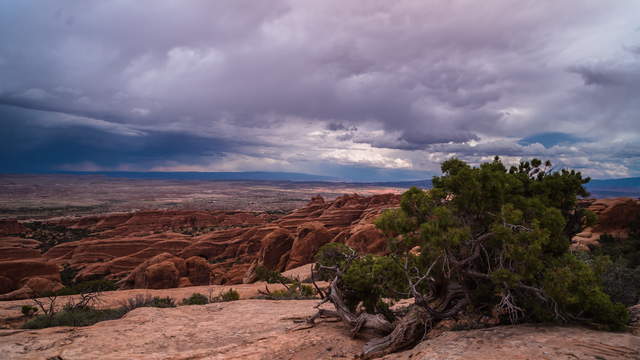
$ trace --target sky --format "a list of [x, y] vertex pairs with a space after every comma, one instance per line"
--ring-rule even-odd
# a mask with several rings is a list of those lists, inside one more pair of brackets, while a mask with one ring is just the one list
[[640, 1], [563, 0], [559, 1], [394, 0], [279, 0], [261, 1], [225, 0], [57, 1], [7, 0], [0, 3], [0, 172], [101, 171], [280, 171], [316, 174], [360, 181], [424, 179], [439, 173], [440, 162], [455, 156], [474, 165], [498, 155], [508, 164], [535, 157], [551, 160], [557, 168], [574, 168], [595, 179], [640, 176]]

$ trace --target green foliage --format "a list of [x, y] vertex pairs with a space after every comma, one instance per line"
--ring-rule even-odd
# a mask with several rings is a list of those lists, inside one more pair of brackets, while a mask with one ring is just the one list
[[24, 316], [29, 317], [33, 316], [39, 310], [35, 307], [30, 305], [24, 305], [21, 307], [21, 311]]
[[628, 230], [629, 236], [623, 239], [606, 234], [602, 235], [599, 240], [599, 246], [592, 246], [590, 250], [593, 259], [599, 259], [604, 258], [608, 260], [604, 264], [599, 272], [603, 283], [603, 289], [613, 300], [629, 306], [634, 305], [640, 302], [640, 216], [633, 222]]
[[[567, 253], [553, 261], [550, 267], [545, 271], [543, 281], [543, 289], [552, 298], [569, 314], [579, 314], [580, 317], [592, 320], [599, 323], [608, 325], [611, 329], [618, 330], [624, 328], [628, 319], [625, 306], [619, 303], [613, 303], [608, 295], [603, 291], [597, 274], [590, 265], [571, 254]], [[536, 314], [541, 320], [546, 320], [548, 313]]]
[[209, 301], [208, 297], [202, 294], [198, 293], [193, 293], [191, 296], [182, 300], [181, 305], [204, 305], [209, 303]]
[[101, 321], [118, 319], [126, 314], [127, 310], [123, 308], [113, 309], [97, 309], [90, 307], [85, 307], [69, 310], [64, 310], [57, 312], [51, 316], [39, 315], [28, 321], [23, 326], [24, 329], [38, 329], [56, 326], [89, 326]]
[[407, 292], [405, 276], [399, 263], [391, 257], [383, 256], [366, 255], [353, 261], [345, 273], [342, 279], [345, 288], [348, 289], [344, 294], [346, 303], [353, 312], [360, 303], [364, 306], [366, 311], [372, 313], [382, 313], [388, 315], [388, 304], [382, 298], [399, 299], [399, 294]]
[[631, 306], [640, 303], [640, 266], [633, 268], [628, 267], [616, 262], [610, 264], [602, 274], [603, 290], [610, 296], [612, 300], [623, 304], [627, 306]]
[[[407, 283], [399, 261], [393, 256], [380, 256], [368, 255], [356, 257], [347, 264], [350, 258], [354, 256], [355, 252], [344, 244], [330, 243], [321, 247], [316, 258], [317, 266], [338, 266], [345, 270], [341, 280], [341, 286], [345, 303], [351, 311], [355, 311], [358, 306], [362, 305], [368, 313], [380, 313], [392, 320], [393, 316], [389, 308], [389, 301], [397, 300], [407, 294]], [[336, 273], [329, 271], [320, 272], [323, 280], [328, 280], [334, 277]], [[413, 258], [412, 265], [417, 260]]]
[[584, 209], [583, 208], [582, 213], [584, 217], [584, 225], [590, 227], [590, 226], [594, 226], [597, 222], [598, 219], [596, 214], [588, 209]]
[[[443, 176], [433, 178], [433, 189], [427, 192], [413, 187], [402, 195], [400, 209], [386, 211], [375, 223], [388, 237], [391, 255], [384, 257], [367, 256], [358, 258], [347, 265], [342, 288], [351, 306], [361, 302], [367, 311], [385, 313], [378, 306], [382, 298], [396, 298], [406, 290], [408, 283], [402, 275], [401, 258], [408, 262], [408, 274], [416, 277], [431, 268], [429, 280], [422, 283], [422, 292], [436, 296], [453, 283], [461, 285], [474, 302], [475, 309], [488, 314], [495, 309], [508, 312], [510, 320], [580, 320], [599, 323], [616, 330], [624, 325], [627, 314], [623, 305], [613, 303], [602, 287], [599, 275], [603, 268], [601, 261], [589, 263], [580, 260], [569, 252], [570, 237], [579, 231], [582, 225], [594, 221], [593, 216], [577, 207], [577, 196], [589, 196], [583, 185], [590, 180], [572, 170], [552, 171], [551, 163], [533, 159], [507, 169], [497, 157], [492, 161], [473, 167], [458, 159], [446, 160], [441, 167]], [[345, 257], [339, 253], [319, 258], [319, 263], [345, 264]], [[415, 258], [408, 251], [418, 245], [421, 254]]]
[[256, 267], [255, 272], [257, 281], [264, 281], [268, 283], [287, 283], [291, 282], [291, 280], [283, 276], [279, 271], [271, 270], [261, 265]]
[[344, 244], [343, 243], [332, 243], [328, 243], [322, 246], [315, 255], [316, 271], [317, 280], [329, 281], [335, 274], [330, 271], [320, 269], [320, 266], [332, 267], [337, 266], [343, 268], [347, 259], [348, 259], [349, 254], [355, 254], [355, 251]]
[[595, 255], [609, 256], [614, 262], [619, 263], [624, 266], [633, 269], [640, 267], [640, 235], [633, 231], [631, 231], [628, 238], [622, 239], [606, 234], [602, 235], [599, 239], [600, 246], [595, 246], [591, 248], [592, 253]]

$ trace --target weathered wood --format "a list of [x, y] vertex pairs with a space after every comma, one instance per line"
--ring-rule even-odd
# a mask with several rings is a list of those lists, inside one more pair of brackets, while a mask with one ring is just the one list
[[432, 327], [433, 322], [430, 314], [424, 308], [414, 305], [407, 314], [396, 322], [395, 327], [391, 333], [384, 337], [374, 339], [365, 344], [363, 348], [362, 358], [369, 359], [382, 356], [412, 347], [424, 339]]

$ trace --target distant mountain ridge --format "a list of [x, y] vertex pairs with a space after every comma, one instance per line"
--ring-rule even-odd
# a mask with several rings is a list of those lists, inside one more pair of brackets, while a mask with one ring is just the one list
[[[608, 179], [593, 179], [585, 185], [586, 189], [590, 192], [590, 197], [601, 198], [626, 197], [640, 197], [640, 177], [634, 177], [632, 178]], [[373, 182], [372, 185], [406, 188], [414, 186], [422, 188], [431, 188], [432, 184], [431, 180], [423, 180], [419, 181], [380, 182]]]
[[601, 198], [620, 197], [640, 197], [640, 177], [633, 177], [631, 178], [609, 179], [594, 179], [587, 183], [585, 187], [591, 193], [591, 197]]
[[295, 181], [305, 182], [307, 181], [334, 182], [342, 180], [335, 177], [302, 173], [286, 172], [265, 172], [261, 171], [251, 172], [140, 172], [118, 171], [109, 171], [101, 172], [61, 172], [58, 174], [81, 175], [100, 175], [117, 178], [138, 179], [175, 180], [213, 180], [222, 181], [226, 180], [235, 181]]

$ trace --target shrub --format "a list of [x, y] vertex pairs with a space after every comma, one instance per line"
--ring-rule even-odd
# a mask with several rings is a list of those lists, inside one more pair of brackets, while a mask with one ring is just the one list
[[240, 299], [240, 295], [237, 291], [233, 289], [229, 289], [228, 291], [224, 292], [223, 292], [215, 299], [221, 302], [235, 301]]
[[21, 307], [21, 311], [24, 316], [29, 317], [33, 316], [39, 310], [35, 307], [30, 305], [24, 305]]
[[176, 307], [176, 304], [174, 299], [170, 297], [154, 297], [151, 303], [150, 302], [150, 306], [155, 307], [163, 308], [172, 307]]
[[283, 276], [279, 271], [271, 270], [261, 265], [256, 267], [255, 272], [257, 281], [264, 281], [268, 283], [290, 283], [291, 281], [290, 279]]
[[[433, 187], [429, 192], [413, 187], [402, 195], [400, 208], [384, 212], [374, 223], [389, 238], [388, 256], [357, 256], [343, 245], [333, 244], [321, 250], [316, 257], [318, 264], [328, 266], [338, 265], [341, 269], [339, 286], [346, 304], [353, 312], [361, 303], [368, 313], [388, 315], [385, 298], [415, 297], [417, 305], [427, 310], [434, 301], [448, 317], [467, 308], [464, 304], [469, 301], [469, 307], [483, 315], [498, 314], [503, 320], [511, 322], [532, 321], [581, 321], [600, 324], [613, 330], [624, 327], [627, 317], [625, 306], [613, 302], [603, 290], [598, 269], [580, 260], [569, 251], [570, 239], [580, 228], [581, 224], [593, 222], [594, 217], [578, 208], [577, 196], [589, 196], [583, 186], [589, 179], [572, 170], [553, 171], [550, 161], [545, 163], [537, 159], [507, 169], [497, 157], [492, 161], [473, 167], [458, 159], [450, 159], [441, 165], [443, 176], [433, 178]], [[411, 251], [419, 246], [420, 252]]]
[[74, 295], [83, 293], [94, 292], [113, 291], [118, 289], [117, 283], [111, 280], [101, 279], [92, 280], [79, 283], [71, 286], [67, 286], [55, 292], [54, 295], [59, 296]]
[[309, 285], [303, 284], [299, 281], [295, 281], [285, 289], [281, 289], [270, 291], [267, 286], [266, 291], [260, 291], [260, 295], [256, 296], [255, 299], [278, 300], [295, 300], [312, 299], [316, 297], [316, 292], [314, 288]]
[[161, 308], [176, 307], [176, 304], [174, 299], [170, 297], [162, 297], [152, 296], [148, 294], [144, 295], [143, 294], [139, 294], [134, 297], [129, 298], [120, 305], [128, 311], [141, 307], [157, 307]]
[[198, 293], [194, 293], [189, 297], [184, 299], [181, 303], [181, 305], [204, 305], [209, 303], [209, 301], [208, 297], [202, 294]]
[[640, 266], [635, 268], [635, 269], [627, 267], [619, 263], [613, 262], [602, 274], [603, 290], [610, 296], [613, 301], [622, 303], [627, 306], [631, 306], [640, 303]]
[[384, 256], [365, 255], [353, 261], [343, 276], [344, 286], [347, 290], [344, 295], [347, 306], [354, 312], [358, 305], [362, 304], [367, 312], [374, 313], [380, 313], [392, 320], [393, 318], [389, 310], [389, 304], [382, 299], [397, 300], [401, 297], [399, 295], [408, 291], [405, 281], [405, 276], [400, 266], [392, 258]]
[[599, 246], [594, 246], [590, 247], [591, 253], [586, 255], [593, 262], [598, 259], [607, 259], [600, 261], [602, 269], [599, 271], [603, 285], [603, 290], [610, 296], [612, 300], [630, 306], [637, 304], [640, 300], [640, 214], [637, 219], [631, 223], [628, 230], [629, 236], [624, 239], [615, 237], [608, 234], [603, 234], [599, 239]]
[[118, 319], [126, 314], [127, 310], [123, 308], [113, 309], [96, 309], [92, 307], [87, 307], [79, 309], [63, 310], [55, 313], [51, 316], [39, 315], [28, 321], [23, 326], [24, 329], [38, 329], [56, 326], [89, 326], [101, 321]]
[[334, 266], [344, 267], [344, 264], [350, 254], [355, 254], [355, 251], [346, 245], [341, 243], [333, 242], [324, 245], [319, 249], [314, 258], [316, 263], [315, 268], [315, 274], [318, 280], [329, 281], [334, 277], [334, 273], [330, 271], [320, 269], [321, 266], [333, 267]]

